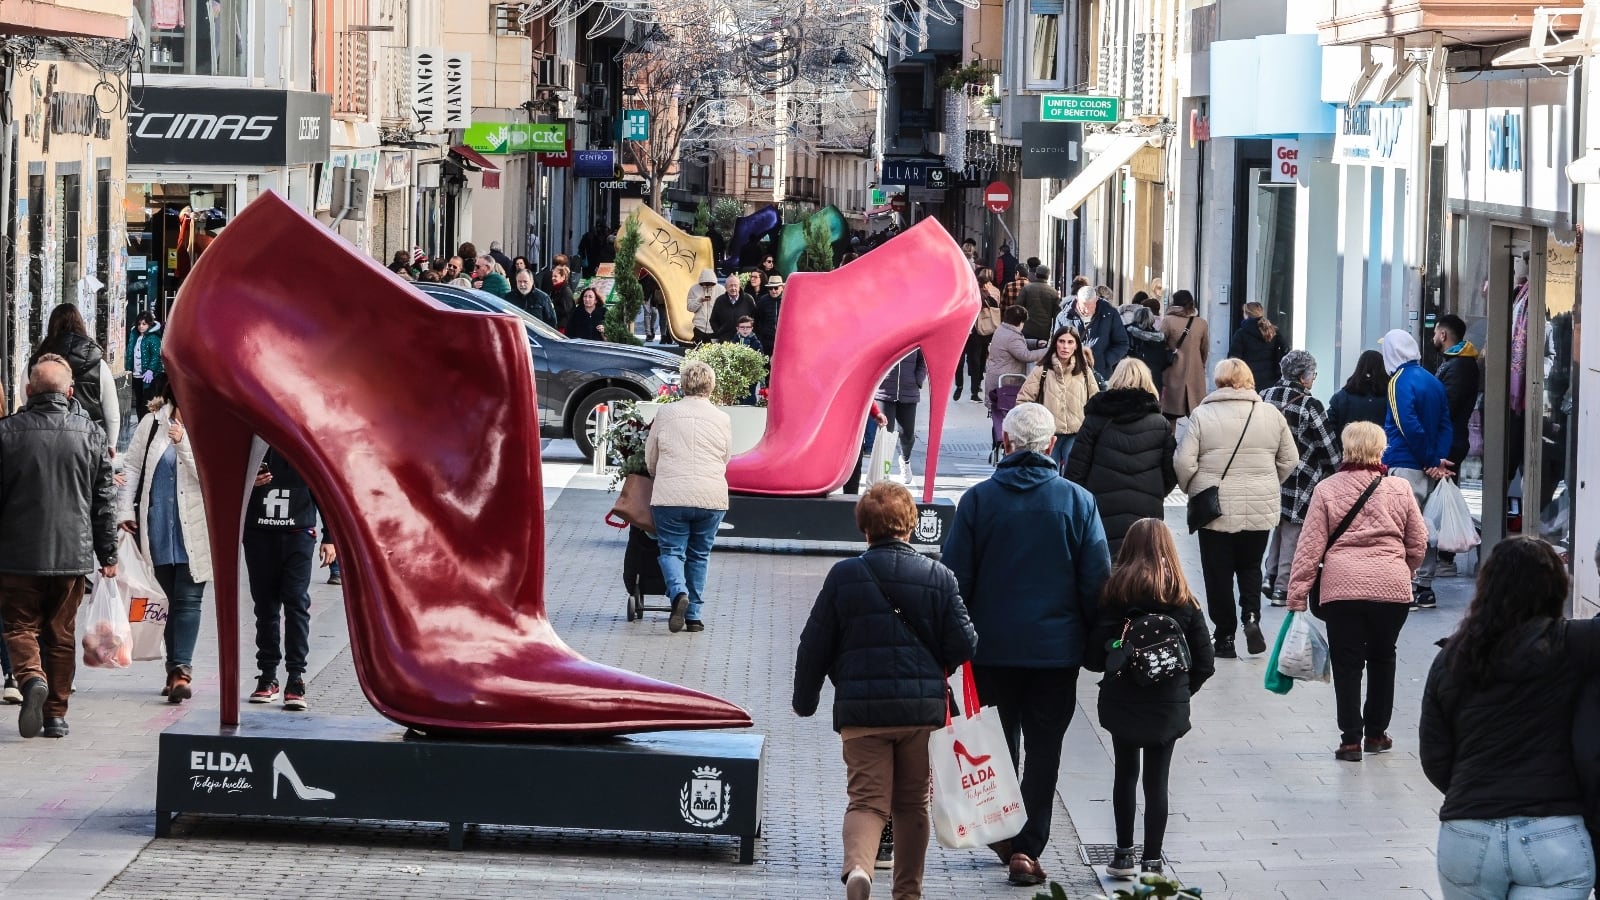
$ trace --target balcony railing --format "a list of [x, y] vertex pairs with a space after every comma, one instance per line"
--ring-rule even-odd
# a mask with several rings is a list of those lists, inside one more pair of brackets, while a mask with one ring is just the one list
[[333, 103], [333, 113], [366, 116], [369, 111], [369, 86], [371, 79], [369, 52], [369, 33], [364, 31], [344, 31], [336, 34], [336, 67]]

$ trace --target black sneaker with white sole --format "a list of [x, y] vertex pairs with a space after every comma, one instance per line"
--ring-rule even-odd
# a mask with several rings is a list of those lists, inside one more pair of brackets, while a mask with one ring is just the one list
[[880, 841], [874, 864], [875, 868], [882, 869], [892, 869], [894, 856], [893, 847], [894, 842], [892, 821], [885, 824], [880, 836]]
[[1437, 600], [1434, 591], [1429, 587], [1413, 585], [1413, 600], [1410, 608], [1417, 609], [1437, 609]]
[[3, 687], [0, 687], [0, 698], [4, 703], [14, 705], [21, 704], [23, 699], [21, 692], [16, 682], [13, 677], [6, 675], [3, 682]]
[[274, 675], [264, 675], [260, 676], [256, 688], [249, 697], [249, 703], [260, 704], [270, 703], [277, 700], [280, 695], [280, 687]]
[[1136, 851], [1133, 847], [1125, 848], [1117, 847], [1114, 851], [1114, 855], [1106, 870], [1108, 876], [1115, 879], [1131, 879], [1137, 874], [1136, 859]]
[[283, 692], [283, 705], [285, 710], [296, 711], [305, 711], [308, 707], [305, 684], [302, 677], [291, 675]]

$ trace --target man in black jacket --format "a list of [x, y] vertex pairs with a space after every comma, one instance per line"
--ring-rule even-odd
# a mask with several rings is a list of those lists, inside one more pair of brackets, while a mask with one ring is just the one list
[[1032, 281], [1022, 289], [1018, 301], [1028, 312], [1028, 319], [1023, 329], [1024, 337], [1037, 340], [1049, 340], [1053, 325], [1061, 304], [1060, 294], [1049, 283], [1050, 272], [1045, 266], [1038, 266], [1032, 270]]
[[[303, 477], [282, 457], [269, 448], [256, 479], [247, 510], [243, 546], [256, 620], [257, 661], [260, 674], [257, 687], [248, 700], [252, 703], [270, 703], [279, 698], [280, 688], [276, 673], [280, 660], [286, 663], [287, 683], [282, 692], [285, 710], [305, 710], [307, 706], [304, 678], [309, 650], [310, 601], [309, 594], [318, 511], [314, 497]], [[324, 529], [320, 554], [321, 566], [331, 566], [337, 558], [330, 529]], [[279, 637], [281, 619], [284, 639], [281, 652]]]
[[748, 316], [754, 320], [758, 318], [756, 302], [751, 294], [743, 291], [740, 277], [736, 274], [729, 274], [726, 283], [726, 293], [714, 300], [709, 323], [715, 342], [737, 342], [737, 323], [740, 318]]
[[1454, 464], [1456, 471], [1460, 471], [1460, 465], [1468, 454], [1470, 418], [1480, 391], [1479, 353], [1476, 347], [1465, 338], [1466, 324], [1461, 318], [1451, 313], [1440, 317], [1435, 327], [1432, 340], [1435, 347], [1445, 357], [1436, 370], [1436, 376], [1445, 388], [1452, 431], [1451, 449], [1448, 458]]
[[75, 670], [75, 625], [87, 574], [98, 567], [101, 577], [114, 578], [117, 570], [114, 480], [105, 433], [93, 421], [71, 410], [73, 374], [68, 362], [56, 354], [44, 354], [33, 365], [26, 390], [29, 399], [25, 409], [0, 421], [0, 617], [4, 622], [4, 636], [23, 698], [18, 727], [22, 738], [67, 736], [66, 716]]

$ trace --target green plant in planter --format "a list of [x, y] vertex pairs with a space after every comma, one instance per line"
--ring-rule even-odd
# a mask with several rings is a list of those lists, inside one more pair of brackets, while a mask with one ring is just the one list
[[699, 236], [709, 236], [712, 222], [710, 208], [703, 198], [698, 204], [692, 229], [692, 234]]
[[641, 242], [639, 219], [630, 215], [617, 242], [615, 258], [615, 273], [614, 290], [617, 300], [608, 309], [604, 324], [604, 338], [610, 342], [638, 345], [642, 343], [633, 333], [633, 322], [641, 310], [644, 300], [643, 288], [637, 277], [636, 254]]
[[767, 376], [767, 358], [757, 350], [732, 342], [705, 344], [685, 352], [685, 361], [698, 360], [710, 366], [715, 374], [716, 382], [711, 400], [715, 405], [730, 406], [735, 405], [748, 396], [752, 387]]
[[634, 402], [621, 402], [613, 404], [613, 415], [610, 426], [604, 433], [604, 439], [609, 450], [609, 460], [613, 466], [610, 478], [610, 488], [614, 491], [629, 474], [648, 474], [645, 453], [645, 444], [648, 437], [650, 426], [641, 416]]
[[943, 90], [959, 91], [971, 84], [980, 84], [988, 81], [999, 73], [995, 70], [975, 62], [945, 72], [936, 81], [937, 86]]

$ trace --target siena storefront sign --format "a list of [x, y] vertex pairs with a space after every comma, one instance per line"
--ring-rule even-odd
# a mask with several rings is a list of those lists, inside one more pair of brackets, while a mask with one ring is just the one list
[[563, 152], [566, 148], [567, 128], [566, 124], [525, 123], [476, 123], [464, 130], [463, 144], [480, 153], [506, 154], [525, 152]]

